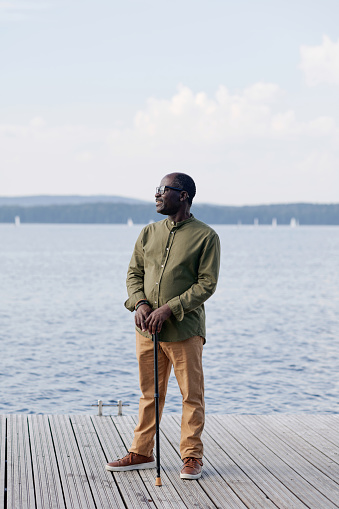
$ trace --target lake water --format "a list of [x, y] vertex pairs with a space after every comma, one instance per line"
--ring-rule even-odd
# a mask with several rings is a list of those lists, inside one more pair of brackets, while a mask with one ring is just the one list
[[[120, 399], [129, 404], [123, 412], [134, 415], [137, 411], [139, 395], [133, 315], [124, 308], [126, 271], [133, 247], [141, 226], [107, 225], [22, 225], [18, 227], [2, 224], [0, 230], [0, 376], [1, 390], [0, 413], [95, 413], [96, 409], [90, 406], [100, 399], [107, 403]], [[236, 227], [221, 225], [215, 227], [222, 241], [222, 260], [220, 282], [216, 293], [206, 304], [208, 333], [204, 353], [207, 413], [225, 413], [318, 412], [339, 413], [339, 227]], [[173, 374], [170, 379], [165, 412], [181, 412], [181, 398]], [[105, 413], [117, 413], [114, 409], [104, 409]]]

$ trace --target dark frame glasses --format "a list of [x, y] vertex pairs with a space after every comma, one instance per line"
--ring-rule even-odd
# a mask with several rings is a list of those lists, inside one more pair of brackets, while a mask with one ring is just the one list
[[156, 187], [156, 194], [164, 195], [166, 188], [178, 191], [184, 191], [184, 189], [181, 189], [169, 186], [165, 185], [167, 186], [164, 186]]

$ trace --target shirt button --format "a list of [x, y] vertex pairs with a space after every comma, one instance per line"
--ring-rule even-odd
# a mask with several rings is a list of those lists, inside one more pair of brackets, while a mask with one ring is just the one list
[[164, 266], [165, 265], [161, 265], [162, 269]]
[[154, 301], [155, 305], [157, 302], [158, 301]]
[[169, 249], [170, 248], [166, 248], [167, 252]]
[[158, 282], [156, 282], [156, 285], [158, 285]]

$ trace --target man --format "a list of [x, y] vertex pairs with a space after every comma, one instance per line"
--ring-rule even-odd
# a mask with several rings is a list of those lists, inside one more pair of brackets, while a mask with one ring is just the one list
[[134, 439], [128, 455], [121, 459], [107, 464], [107, 470], [116, 471], [151, 468], [155, 467], [153, 452], [155, 430], [154, 365], [152, 334], [159, 332], [159, 407], [160, 419], [164, 407], [167, 385], [172, 365], [182, 394], [182, 414], [180, 451], [184, 464], [180, 474], [182, 479], [197, 479], [201, 476], [203, 449], [201, 438], [204, 425], [204, 386], [202, 362], [202, 352], [205, 341], [205, 319], [204, 302], [214, 293], [218, 277], [220, 257], [220, 245], [218, 236], [212, 228], [194, 218], [189, 209], [196, 192], [195, 184], [192, 178], [182, 173], [171, 173], [163, 178], [155, 194], [157, 212], [169, 217], [143, 228], [136, 243], [128, 270], [127, 281], [128, 299], [125, 303], [126, 308], [135, 312], [137, 358], [139, 363], [139, 376], [142, 395], [139, 405], [139, 421], [134, 433]]

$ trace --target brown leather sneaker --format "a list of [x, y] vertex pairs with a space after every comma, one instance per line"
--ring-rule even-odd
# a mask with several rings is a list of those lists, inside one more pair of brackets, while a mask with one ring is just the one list
[[201, 472], [203, 464], [202, 460], [197, 458], [187, 457], [188, 458], [184, 458], [184, 465], [179, 476], [183, 479], [199, 479], [201, 476]]
[[125, 471], [141, 469], [150, 469], [156, 467], [156, 463], [153, 454], [149, 457], [130, 452], [123, 458], [110, 463], [106, 464], [106, 470], [111, 471]]

